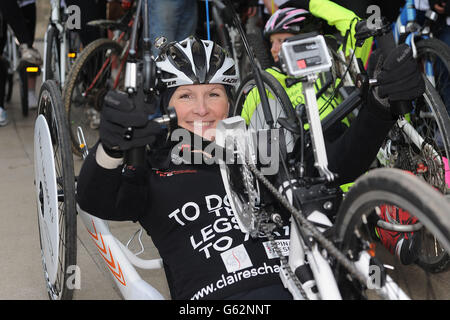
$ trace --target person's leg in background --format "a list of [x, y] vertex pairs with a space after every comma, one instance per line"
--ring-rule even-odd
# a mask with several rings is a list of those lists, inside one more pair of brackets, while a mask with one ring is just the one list
[[[4, 126], [8, 124], [8, 118], [7, 113], [4, 107], [5, 97], [5, 89], [7, 76], [8, 72], [7, 67], [7, 62], [4, 58], [0, 56], [0, 127]], [[0, 48], [2, 51], [3, 49], [4, 48]]]
[[168, 42], [175, 41], [179, 41], [184, 39], [190, 35], [194, 35], [197, 21], [197, 0], [168, 0], [160, 1], [148, 0], [149, 6], [149, 24], [150, 40], [152, 44], [152, 53], [155, 57], [159, 52], [153, 45], [156, 38], [162, 36], [167, 37]]
[[[31, 38], [33, 44], [34, 43], [36, 24], [36, 7], [35, 2], [21, 7], [21, 10], [25, 19], [26, 26]], [[32, 73], [28, 73], [28, 100], [29, 108], [36, 108], [38, 103], [35, 91], [36, 91], [36, 83], [37, 75]]]
[[[7, 61], [0, 55], [0, 127], [8, 124], [8, 118], [7, 113], [4, 106], [5, 102], [5, 90], [7, 75]], [[0, 10], [0, 53], [2, 53], [4, 49], [6, 42], [6, 36], [7, 24], [5, 19], [3, 19], [2, 13]]]
[[4, 13], [4, 18], [13, 30], [20, 44], [27, 44], [30, 48], [33, 43], [33, 39], [28, 29], [24, 19], [23, 14], [18, 5], [16, 0], [0, 0], [0, 11]]
[[4, 18], [11, 27], [14, 33], [20, 44], [21, 59], [29, 63], [37, 65], [42, 65], [42, 59], [39, 52], [34, 48], [32, 47], [33, 43], [33, 38], [32, 31], [34, 34], [34, 30], [28, 30], [28, 26], [25, 19], [24, 15], [16, 0], [0, 0], [0, 11], [5, 13]]
[[179, 41], [184, 39], [191, 35], [195, 35], [195, 31], [197, 26], [197, 18], [198, 12], [197, 5], [197, 1], [193, 0], [186, 0], [182, 1], [178, 0], [182, 5], [178, 14], [179, 23], [177, 24], [177, 28], [175, 41]]

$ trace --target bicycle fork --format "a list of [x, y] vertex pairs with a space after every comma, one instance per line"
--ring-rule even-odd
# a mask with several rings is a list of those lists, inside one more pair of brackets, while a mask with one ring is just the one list
[[[439, 166], [443, 166], [443, 160], [431, 144], [427, 143], [424, 139], [417, 131], [404, 117], [400, 117], [397, 121], [397, 125], [413, 144], [420, 150], [425, 150], [431, 154]], [[378, 160], [384, 165], [388, 164], [392, 164], [396, 161], [392, 157], [391, 149], [391, 145], [390, 140], [386, 145], [386, 146], [381, 148], [377, 156]]]

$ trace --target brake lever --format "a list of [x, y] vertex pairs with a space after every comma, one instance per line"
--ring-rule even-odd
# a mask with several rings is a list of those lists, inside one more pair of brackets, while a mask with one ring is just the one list
[[[166, 126], [169, 128], [169, 131], [176, 127], [177, 121], [177, 117], [176, 112], [174, 107], [169, 107], [167, 114], [163, 115], [160, 117], [155, 117], [155, 115], [148, 115], [148, 120], [156, 123], [160, 125], [161, 127]], [[126, 158], [125, 163], [133, 167], [143, 166], [145, 162], [145, 146], [141, 147], [133, 148], [126, 152]], [[124, 139], [128, 141], [132, 139], [134, 130], [133, 127], [128, 127], [124, 135]]]

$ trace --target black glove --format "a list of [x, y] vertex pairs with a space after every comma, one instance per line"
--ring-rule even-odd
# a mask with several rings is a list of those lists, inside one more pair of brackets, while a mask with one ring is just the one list
[[[123, 151], [126, 151], [130, 149], [144, 146], [153, 142], [157, 134], [161, 132], [160, 125], [148, 120], [149, 115], [154, 114], [156, 109], [154, 105], [144, 103], [143, 95], [137, 95], [130, 98], [127, 93], [111, 90], [105, 96], [101, 114], [101, 118], [99, 131], [100, 135], [100, 140], [105, 150], [110, 156], [119, 157], [123, 155]], [[126, 140], [126, 135], [130, 136]]]
[[309, 6], [310, 0], [290, 0], [279, 6], [279, 9], [287, 8], [288, 7], [292, 7], [297, 8], [304, 9], [309, 11]]
[[449, 3], [449, 1], [447, 0], [429, 0], [429, 3], [430, 9], [435, 11], [435, 9], [434, 7], [436, 4], [442, 7], [444, 7], [445, 11], [445, 13], [448, 13], [449, 7], [448, 9]]
[[389, 108], [389, 102], [401, 101], [404, 100], [408, 101], [413, 100], [421, 96], [424, 92], [425, 88], [425, 84], [417, 63], [413, 57], [411, 48], [405, 44], [404, 43], [392, 50], [389, 55], [385, 58], [379, 50], [373, 53], [369, 61], [368, 73], [370, 78], [376, 78], [378, 85], [371, 92], [376, 101], [383, 106]]

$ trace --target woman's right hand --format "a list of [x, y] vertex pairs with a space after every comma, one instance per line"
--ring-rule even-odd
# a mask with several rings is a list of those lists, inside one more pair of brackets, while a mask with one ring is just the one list
[[101, 114], [101, 118], [99, 131], [100, 135], [100, 140], [105, 150], [108, 154], [118, 156], [123, 155], [123, 151], [144, 146], [153, 142], [155, 135], [161, 132], [161, 127], [157, 124], [148, 120], [149, 116], [155, 112], [155, 105], [144, 103], [142, 95], [137, 95], [130, 98], [126, 93], [120, 91], [110, 90], [105, 96]]

